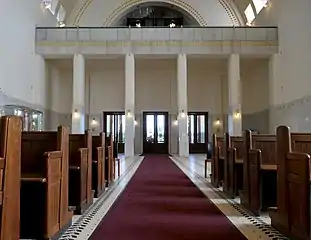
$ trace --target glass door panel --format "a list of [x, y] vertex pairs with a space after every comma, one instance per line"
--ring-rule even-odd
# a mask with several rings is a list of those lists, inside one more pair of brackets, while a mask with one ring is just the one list
[[146, 118], [146, 141], [149, 143], [154, 143], [155, 137], [154, 139], [155, 133], [155, 128], [154, 119], [154, 115], [147, 115]]
[[165, 133], [165, 116], [163, 115], [157, 115], [157, 142], [160, 143], [164, 143], [165, 141], [164, 137]]
[[196, 131], [197, 137], [197, 143], [206, 143], [206, 141], [205, 134], [206, 136], [205, 127], [205, 115], [198, 115], [197, 118], [197, 127]]
[[188, 115], [188, 129], [189, 139], [189, 143], [194, 143], [194, 124], [195, 126], [194, 121], [194, 115]]

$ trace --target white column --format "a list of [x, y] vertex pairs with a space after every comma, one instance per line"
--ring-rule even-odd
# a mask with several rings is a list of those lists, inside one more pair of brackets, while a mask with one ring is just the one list
[[237, 54], [233, 54], [229, 56], [228, 67], [228, 89], [229, 93], [228, 102], [229, 100], [228, 107], [228, 131], [230, 135], [235, 136], [241, 136], [242, 134], [242, 124], [241, 101], [241, 91], [240, 68], [240, 56]]
[[187, 58], [186, 54], [179, 54], [177, 60], [177, 85], [178, 107], [178, 123], [179, 133], [178, 137], [179, 143], [179, 156], [184, 157], [188, 157], [189, 155], [189, 144], [188, 133], [188, 129], [187, 108], [188, 110], [187, 104], [188, 100], [187, 99]]
[[126, 117], [125, 126], [125, 157], [130, 157], [134, 156], [134, 152], [135, 130], [135, 59], [133, 54], [126, 54], [125, 59], [125, 115], [126, 113], [125, 119]]
[[72, 111], [72, 127], [71, 131], [76, 134], [80, 133], [84, 133], [85, 129], [85, 60], [83, 55], [79, 54], [75, 54], [74, 56], [73, 63], [73, 88]]

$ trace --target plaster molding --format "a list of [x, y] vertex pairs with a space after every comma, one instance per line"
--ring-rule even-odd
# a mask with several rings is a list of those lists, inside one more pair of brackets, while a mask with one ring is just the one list
[[[224, 9], [231, 20], [233, 26], [240, 26], [245, 24], [241, 15], [235, 6], [235, 4], [231, 2], [233, 0], [217, 0], [218, 2]], [[109, 26], [114, 20], [119, 17], [121, 13], [134, 6], [140, 3], [144, 2], [148, 2], [150, 0], [127, 0], [111, 12], [106, 20], [104, 21], [103, 26]], [[165, 0], [162, 2], [167, 2], [181, 8], [186, 11], [196, 19], [201, 26], [208, 26], [208, 24], [202, 15], [189, 4], [182, 0]], [[81, 19], [85, 12], [93, 1], [94, 0], [84, 0], [84, 2], [79, 8], [74, 19], [73, 24], [74, 26], [78, 26]]]

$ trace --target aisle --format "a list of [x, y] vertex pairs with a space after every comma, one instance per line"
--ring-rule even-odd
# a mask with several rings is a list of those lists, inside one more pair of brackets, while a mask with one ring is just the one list
[[95, 240], [142, 240], [147, 239], [151, 240], [155, 239], [166, 240], [176, 239], [181, 240], [226, 239], [230, 236], [230, 240], [239, 239], [246, 239], [229, 221], [205, 196], [175, 164], [166, 156], [147, 156], [142, 163], [124, 191], [109, 211], [90, 239]]

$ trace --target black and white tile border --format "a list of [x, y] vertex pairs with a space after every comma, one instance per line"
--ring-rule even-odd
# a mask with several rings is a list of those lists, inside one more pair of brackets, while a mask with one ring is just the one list
[[199, 174], [191, 169], [185, 162], [185, 159], [174, 156], [171, 159], [198, 187], [227, 217], [248, 239], [252, 239], [283, 240], [289, 240], [265, 222], [259, 217], [256, 217], [252, 215], [242, 207], [239, 203], [234, 200], [228, 199], [222, 193], [220, 189], [217, 189], [212, 186], [209, 181]]
[[[90, 208], [82, 215], [78, 219], [58, 240], [87, 240], [91, 235], [107, 213], [112, 205], [116, 200], [125, 188], [132, 177], [140, 165], [144, 157], [136, 156], [132, 161], [125, 171], [121, 176]], [[131, 161], [130, 159], [125, 161]]]

